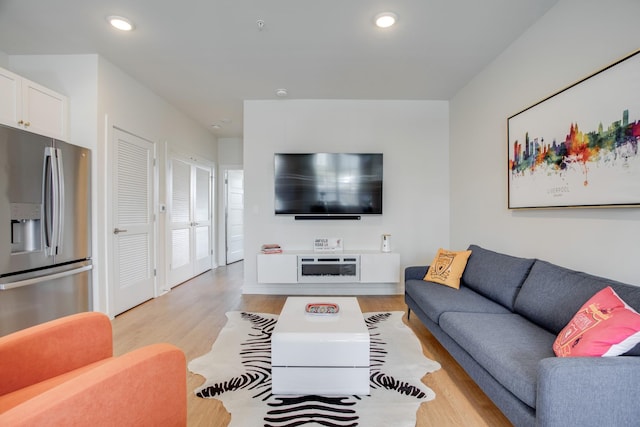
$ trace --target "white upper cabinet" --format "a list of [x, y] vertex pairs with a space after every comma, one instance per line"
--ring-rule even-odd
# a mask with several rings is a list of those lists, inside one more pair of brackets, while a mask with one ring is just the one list
[[18, 122], [22, 113], [21, 108], [21, 77], [6, 70], [0, 68], [0, 123], [15, 127], [18, 127]]
[[68, 140], [68, 98], [51, 90], [0, 67], [0, 123], [64, 141]]

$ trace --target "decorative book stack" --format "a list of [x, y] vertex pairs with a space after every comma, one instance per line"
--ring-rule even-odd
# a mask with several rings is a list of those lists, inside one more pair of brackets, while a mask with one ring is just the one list
[[282, 248], [277, 244], [263, 244], [261, 248], [261, 252], [265, 254], [271, 254], [282, 253]]

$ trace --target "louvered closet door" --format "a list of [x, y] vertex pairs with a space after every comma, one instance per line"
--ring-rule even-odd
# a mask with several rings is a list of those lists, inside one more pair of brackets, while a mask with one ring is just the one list
[[192, 183], [191, 164], [176, 158], [172, 158], [170, 164], [170, 193], [169, 198], [170, 202], [168, 211], [169, 221], [169, 261], [168, 282], [171, 287], [183, 282], [192, 277], [194, 266], [192, 248], [192, 233], [191, 229], [192, 217], [191, 188]]
[[113, 277], [115, 314], [121, 313], [153, 297], [155, 284], [154, 267], [155, 252], [153, 214], [153, 168], [154, 148], [153, 143], [114, 128], [113, 177], [112, 197], [113, 203]]
[[169, 198], [170, 202], [168, 211], [169, 223], [168, 249], [170, 262], [168, 276], [169, 286], [173, 287], [211, 268], [212, 262], [211, 223], [212, 225], [211, 202], [212, 173], [210, 168], [196, 164], [180, 158], [172, 158], [170, 162], [170, 183]]

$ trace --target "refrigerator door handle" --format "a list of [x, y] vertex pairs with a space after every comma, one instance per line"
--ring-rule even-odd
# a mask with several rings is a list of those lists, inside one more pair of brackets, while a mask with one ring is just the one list
[[19, 281], [15, 282], [4, 283], [0, 283], [0, 291], [13, 289], [18, 288], [56, 279], [73, 275], [78, 274], [82, 272], [90, 270], [93, 268], [92, 265], [88, 265], [82, 267], [49, 275], [41, 276], [29, 279]]
[[52, 147], [45, 147], [44, 172], [43, 198], [45, 221], [45, 253], [49, 256], [54, 256], [58, 254], [58, 248], [62, 245], [64, 206], [64, 175], [61, 149]]
[[55, 148], [55, 174], [56, 178], [55, 182], [57, 197], [57, 206], [56, 206], [54, 222], [56, 229], [56, 235], [55, 245], [56, 243], [55, 253], [57, 256], [60, 246], [62, 248], [64, 232], [63, 225], [64, 227], [64, 208], [65, 204], [64, 177], [64, 171], [62, 154], [62, 150], [59, 148]]
[[43, 174], [43, 193], [42, 198], [44, 217], [44, 222], [45, 254], [49, 256], [53, 255], [53, 217], [54, 198], [53, 189], [53, 168], [52, 147], [46, 147], [44, 155]]

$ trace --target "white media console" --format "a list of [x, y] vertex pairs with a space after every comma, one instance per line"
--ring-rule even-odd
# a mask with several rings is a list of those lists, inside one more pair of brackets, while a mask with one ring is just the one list
[[[362, 284], [397, 284], [400, 279], [400, 257], [398, 253], [385, 253], [378, 251], [343, 251], [332, 253], [286, 251], [280, 254], [257, 254], [257, 282], [263, 284], [296, 284], [301, 285], [312, 284], [316, 290], [324, 289], [319, 285]], [[335, 286], [330, 286], [325, 289], [335, 289]]]

